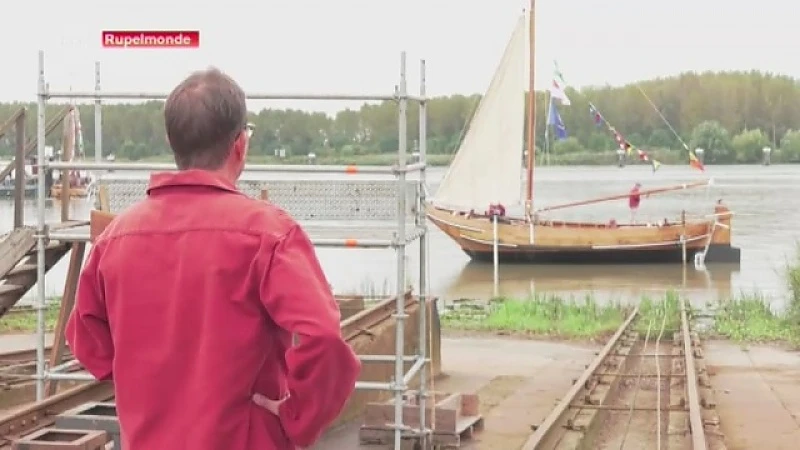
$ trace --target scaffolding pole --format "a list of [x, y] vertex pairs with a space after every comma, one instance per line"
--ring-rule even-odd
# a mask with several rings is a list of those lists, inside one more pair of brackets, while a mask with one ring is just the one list
[[[394, 449], [400, 449], [403, 430], [403, 398], [406, 388], [405, 384], [404, 363], [401, 358], [405, 353], [405, 320], [407, 316], [405, 312], [405, 280], [406, 276], [405, 265], [405, 245], [400, 245], [396, 247], [397, 265], [397, 273], [396, 300], [397, 310], [395, 316], [396, 346], [395, 353], [396, 357], [395, 362], [394, 389], [394, 411], [395, 415], [394, 442]], [[398, 133], [398, 167], [404, 167], [406, 163], [407, 141], [407, 103], [406, 58], [405, 51], [401, 55], [400, 80], [398, 88], [399, 106]], [[405, 192], [405, 173], [401, 171], [398, 175], [397, 200], [398, 216], [398, 236], [405, 236], [405, 229], [406, 225], [405, 216], [406, 199]]]
[[[252, 100], [331, 100], [354, 101], [373, 101], [400, 100], [397, 94], [392, 95], [370, 94], [357, 95], [333, 93], [327, 94], [314, 94], [292, 93], [283, 94], [273, 93], [252, 93], [247, 95], [246, 98]], [[158, 92], [141, 93], [131, 92], [98, 92], [80, 91], [76, 92], [62, 91], [47, 91], [45, 97], [50, 98], [93, 99], [96, 101], [100, 99], [135, 100], [164, 100], [168, 97], [168, 93]], [[405, 96], [406, 100], [420, 100], [415, 96]]]
[[[394, 375], [389, 382], [356, 382], [356, 389], [390, 391], [393, 396], [395, 410], [394, 425], [394, 450], [400, 449], [404, 432], [415, 432], [423, 445], [433, 430], [426, 429], [427, 369], [430, 362], [428, 351], [428, 279], [427, 222], [424, 211], [425, 201], [427, 134], [427, 104], [425, 82], [425, 60], [420, 61], [420, 93], [419, 97], [409, 95], [407, 89], [406, 52], [400, 52], [400, 81], [393, 95], [302, 94], [249, 94], [248, 99], [396, 100], [398, 104], [398, 162], [393, 167], [248, 165], [248, 171], [300, 173], [392, 174], [397, 180], [397, 224], [396, 237], [392, 242], [363, 239], [329, 239], [316, 244], [334, 247], [394, 247], [396, 254], [397, 292], [395, 318], [395, 353], [387, 355], [361, 355], [360, 359], [365, 363], [394, 362]], [[46, 219], [46, 193], [44, 187], [44, 172], [49, 169], [123, 170], [175, 170], [173, 164], [119, 164], [102, 162], [102, 124], [101, 99], [164, 99], [167, 95], [148, 93], [105, 93], [100, 90], [100, 62], [95, 63], [95, 92], [49, 92], [44, 73], [44, 52], [39, 50], [39, 71], [37, 97], [37, 174], [38, 178], [37, 275], [38, 294], [37, 309], [37, 329], [36, 394], [37, 401], [43, 400], [45, 380], [92, 380], [91, 375], [63, 372], [73, 366], [63, 364], [48, 369], [45, 364], [45, 246], [48, 239], [57, 237], [67, 239], [66, 235], [55, 233], [49, 234]], [[95, 163], [67, 162], [48, 162], [45, 158], [45, 110], [48, 98], [81, 98], [95, 99]], [[414, 240], [406, 237], [406, 174], [420, 171], [416, 202], [415, 225], [418, 231], [412, 238], [419, 239], [419, 344], [415, 355], [405, 355], [406, 283], [406, 246]], [[419, 162], [407, 164], [408, 137], [407, 122], [408, 103], [411, 99], [420, 103], [419, 134]], [[419, 429], [412, 429], [403, 423], [404, 396], [407, 385], [419, 375], [418, 397], [420, 420]], [[412, 363], [410, 369], [405, 372], [405, 363]]]
[[[246, 168], [248, 172], [310, 173], [321, 173], [330, 174], [335, 173], [351, 175], [360, 174], [383, 175], [395, 175], [401, 172], [409, 173], [420, 171], [424, 168], [424, 164], [419, 162], [402, 166], [367, 166], [345, 165], [314, 165], [248, 164]], [[61, 170], [67, 169], [76, 170], [102, 171], [107, 170], [126, 171], [172, 171], [178, 169], [174, 163], [139, 163], [89, 162], [75, 161], [67, 162], [57, 161], [49, 162], [45, 161], [43, 165], [50, 169]]]
[[[47, 236], [45, 202], [45, 172], [40, 167], [37, 171], [37, 295], [36, 307], [37, 311], [37, 335], [36, 344], [37, 364], [36, 397], [37, 402], [43, 400], [45, 379], [44, 375], [45, 367], [45, 310], [46, 306], [45, 271], [45, 241]], [[44, 54], [41, 50], [38, 55], [37, 136], [37, 164], [45, 160], [45, 106], [46, 99], [44, 95], [46, 89], [44, 74]]]
[[428, 251], [427, 219], [425, 214], [426, 194], [426, 172], [425, 168], [427, 149], [427, 112], [426, 89], [426, 65], [424, 59], [420, 63], [420, 85], [419, 124], [419, 163], [423, 165], [420, 174], [420, 185], [417, 212], [417, 228], [421, 230], [419, 241], [419, 290], [420, 308], [418, 328], [419, 333], [418, 356], [423, 362], [419, 377], [418, 401], [420, 422], [420, 448], [424, 449], [428, 448], [429, 431], [426, 424], [427, 376], [426, 370], [430, 367], [430, 356], [428, 352], [428, 328], [427, 324], [428, 306], [428, 267], [427, 263]]
[[[102, 160], [102, 101], [99, 97], [95, 99], [94, 106], [94, 144], [95, 162], [99, 164]], [[95, 65], [95, 93], [101, 94], [100, 62], [96, 60]], [[92, 178], [96, 180], [100, 174], [96, 170], [91, 172]]]

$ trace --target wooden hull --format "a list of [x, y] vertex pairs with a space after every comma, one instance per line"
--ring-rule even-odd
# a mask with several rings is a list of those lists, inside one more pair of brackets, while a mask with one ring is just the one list
[[[577, 264], [679, 263], [685, 260], [693, 261], [696, 253], [704, 251], [708, 245], [705, 262], [740, 262], [740, 249], [731, 246], [730, 237], [731, 212], [719, 204], [714, 212], [718, 218], [716, 226], [714, 219], [696, 220], [660, 225], [615, 225], [600, 223], [544, 221], [533, 224], [522, 219], [503, 218], [498, 225], [498, 255], [501, 263], [554, 263]], [[475, 261], [493, 261], [493, 225], [490, 218], [483, 216], [475, 216], [428, 206], [426, 212], [429, 219], [453, 240]], [[685, 249], [682, 239], [685, 235]]]
[[[69, 193], [70, 197], [88, 197], [88, 191], [87, 187], [81, 186], [70, 187]], [[61, 189], [61, 185], [58, 183], [52, 186], [50, 192], [51, 198], [61, 198], [62, 191]]]

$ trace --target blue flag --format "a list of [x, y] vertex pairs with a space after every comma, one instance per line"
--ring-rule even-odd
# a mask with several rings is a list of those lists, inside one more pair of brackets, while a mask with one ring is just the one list
[[552, 125], [555, 133], [556, 139], [561, 140], [568, 138], [566, 128], [558, 111], [554, 101], [551, 96], [548, 115], [548, 125]]

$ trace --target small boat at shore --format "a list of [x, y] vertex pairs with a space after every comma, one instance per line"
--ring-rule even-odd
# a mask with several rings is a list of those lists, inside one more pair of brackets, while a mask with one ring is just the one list
[[[93, 179], [89, 173], [76, 170], [61, 170], [58, 180], [50, 187], [49, 194], [51, 198], [57, 199], [62, 198], [63, 193], [62, 191], [65, 181], [69, 188], [67, 194], [69, 198], [78, 197], [85, 197], [89, 196], [92, 190]], [[82, 132], [79, 112], [77, 108], [73, 107], [64, 119], [64, 127], [62, 145], [62, 160], [72, 162], [75, 156], [77, 147], [77, 153], [82, 156], [84, 152]]]
[[[549, 215], [552, 211], [602, 202], [629, 199], [629, 193], [534, 209], [535, 119], [535, 95], [527, 95], [528, 121], [525, 120], [526, 92], [533, 93], [534, 15], [533, 1], [527, 15], [520, 17], [488, 89], [478, 106], [457, 152], [433, 198], [425, 205], [427, 217], [475, 260], [493, 261], [496, 254], [499, 263], [561, 263], [574, 264], [679, 263], [700, 259], [704, 262], [740, 262], [740, 250], [731, 245], [731, 223], [733, 213], [720, 201], [705, 215], [691, 216], [684, 211], [680, 216], [657, 224], [566, 221]], [[697, 182], [640, 191], [641, 197], [710, 185], [711, 179]], [[505, 206], [522, 205], [524, 200], [525, 213], [518, 218], [505, 215]], [[525, 177], [521, 176], [523, 156], [526, 156]], [[527, 155], [523, 151], [527, 127]], [[690, 163], [694, 155], [689, 152]]]
[[[79, 198], [86, 197], [90, 194], [90, 189], [88, 185], [71, 185], [69, 191], [69, 197], [75, 197]], [[62, 188], [60, 183], [56, 183], [51, 187], [50, 194], [51, 198], [61, 198], [62, 194]]]

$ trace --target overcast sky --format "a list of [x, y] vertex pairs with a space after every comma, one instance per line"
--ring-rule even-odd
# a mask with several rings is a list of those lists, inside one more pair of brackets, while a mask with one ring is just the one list
[[[6, 10], [0, 32], [4, 64], [0, 100], [35, 100], [38, 49], [46, 51], [46, 77], [53, 90], [91, 90], [94, 85], [94, 61], [100, 60], [104, 90], [166, 92], [192, 70], [214, 65], [234, 76], [247, 91], [274, 92], [307, 91], [390, 94], [398, 79], [400, 50], [408, 52], [411, 91], [418, 90], [418, 59], [428, 60], [428, 91], [430, 95], [483, 92], [487, 86], [515, 22], [528, 0], [235, 0], [199, 2], [195, 0], [140, 0], [136, 1], [86, 0], [67, 2], [18, 2]], [[661, 1], [537, 0], [537, 87], [547, 86], [552, 77], [553, 59], [557, 59], [567, 82], [572, 86], [619, 84], [686, 71], [756, 69], [800, 77], [800, 26], [796, 25], [800, 4], [789, 0], [732, 1], [728, 0], [679, 0]], [[102, 49], [100, 32], [109, 29], [198, 29], [202, 35], [200, 49]], [[332, 111], [356, 103], [276, 102], [271, 105]], [[259, 109], [266, 104], [252, 101], [251, 109]]]

